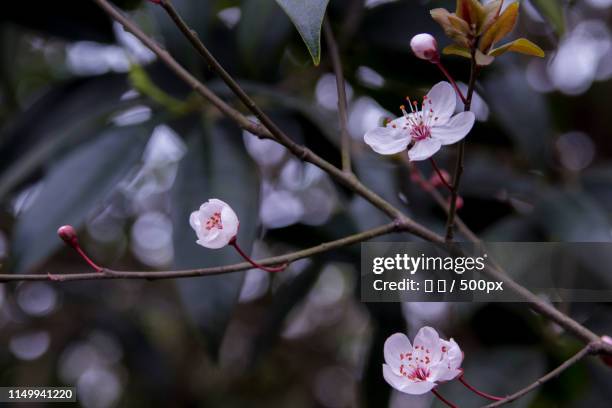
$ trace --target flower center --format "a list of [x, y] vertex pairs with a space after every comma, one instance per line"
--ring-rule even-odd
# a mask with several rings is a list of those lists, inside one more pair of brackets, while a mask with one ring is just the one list
[[[429, 366], [431, 362], [429, 355], [429, 350], [422, 349], [425, 353], [425, 355], [421, 357], [420, 353], [400, 353], [400, 360], [404, 362], [400, 365], [399, 370], [401, 375], [413, 381], [426, 381], [430, 374]], [[418, 352], [418, 347], [415, 348]]]
[[221, 213], [219, 212], [215, 212], [212, 216], [208, 218], [205, 228], [210, 231], [214, 228], [220, 229], [224, 229], [221, 221]]
[[420, 111], [418, 101], [411, 101], [409, 97], [405, 98], [409, 101], [410, 113], [407, 112], [404, 105], [400, 106], [403, 114], [407, 121], [407, 125], [411, 136], [415, 141], [420, 141], [429, 138], [431, 135], [431, 129], [435, 124], [438, 119], [433, 109], [433, 103], [427, 96], [424, 95]]

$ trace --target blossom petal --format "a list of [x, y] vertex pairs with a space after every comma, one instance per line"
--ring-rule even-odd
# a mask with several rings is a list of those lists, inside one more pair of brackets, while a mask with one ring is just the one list
[[199, 211], [195, 211], [191, 213], [189, 221], [191, 226], [194, 230], [199, 239], [201, 236], [201, 226], [200, 213]]
[[443, 345], [447, 346], [446, 358], [448, 361], [451, 369], [457, 369], [460, 367], [463, 360], [463, 353], [458, 344], [452, 338], [448, 341], [442, 340]]
[[394, 388], [401, 391], [412, 381], [406, 377], [396, 374], [390, 366], [386, 364], [383, 364], [383, 376], [386, 381]]
[[432, 356], [431, 360], [434, 362], [438, 362], [440, 358], [441, 352], [441, 344], [439, 336], [436, 330], [430, 327], [425, 326], [420, 329], [415, 337], [414, 342], [414, 349], [420, 348], [422, 350], [428, 350]]
[[430, 380], [438, 383], [445, 382], [453, 380], [459, 376], [463, 371], [459, 369], [449, 369], [446, 362], [442, 361], [430, 367], [429, 371], [430, 375], [429, 378]]
[[375, 152], [385, 155], [389, 155], [398, 153], [406, 149], [411, 140], [410, 132], [405, 127], [406, 118], [400, 118], [390, 122], [386, 127], [379, 127], [369, 131], [365, 134], [364, 139], [365, 143], [369, 145]]
[[435, 154], [441, 147], [441, 142], [436, 139], [430, 138], [416, 142], [415, 145], [408, 151], [409, 159], [412, 161], [418, 161], [425, 160], [429, 158]]
[[457, 343], [452, 338], [448, 341], [440, 339], [440, 347], [442, 351], [440, 362], [432, 366], [430, 370], [431, 380], [437, 382], [443, 382], [452, 380], [462, 373], [460, 367], [463, 360], [463, 353]]
[[455, 143], [464, 138], [470, 131], [474, 125], [475, 117], [474, 113], [470, 112], [461, 112], [450, 119], [446, 125], [442, 126], [434, 126], [431, 130], [431, 136], [443, 145], [447, 145]]
[[438, 118], [436, 121], [436, 125], [445, 125], [454, 113], [456, 106], [456, 100], [455, 91], [449, 82], [443, 81], [437, 84], [431, 89], [427, 95], [427, 99], [424, 104], [423, 109], [425, 113], [431, 109], [434, 113], [434, 116]]
[[434, 382], [428, 381], [417, 381], [415, 382], [409, 381], [400, 391], [407, 394], [416, 395], [421, 395], [426, 393], [432, 390], [436, 385]]
[[385, 362], [391, 366], [395, 372], [399, 372], [399, 368], [400, 364], [402, 364], [400, 356], [402, 354], [407, 354], [412, 352], [412, 346], [409, 339], [405, 334], [401, 333], [396, 333], [387, 338], [384, 344], [384, 354]]
[[231, 207], [225, 206], [221, 212], [221, 217], [223, 228], [221, 231], [222, 233], [228, 241], [235, 237], [237, 234], [239, 225], [239, 221], [237, 216]]

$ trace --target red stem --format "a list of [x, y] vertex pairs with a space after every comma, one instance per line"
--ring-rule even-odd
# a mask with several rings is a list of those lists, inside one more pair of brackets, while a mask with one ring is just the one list
[[465, 104], [467, 103], [467, 99], [466, 98], [458, 87], [454, 79], [453, 78], [441, 62], [436, 62], [438, 63], [434, 63], [440, 70], [449, 81], [457, 93], [463, 103]]
[[476, 394], [486, 399], [493, 401], [499, 401], [504, 399], [504, 398], [491, 395], [483, 392], [470, 385], [464, 378], [463, 376], [459, 376], [459, 381], [467, 388]]
[[431, 392], [441, 401], [449, 407], [452, 408], [458, 408], [458, 407], [443, 397], [434, 389], [432, 389]]
[[78, 243], [74, 243], [76, 244], [73, 244], [73, 248], [90, 266], [97, 272], [102, 272], [104, 268], [102, 268], [92, 261], [88, 256], [82, 249]]
[[236, 240], [237, 239], [233, 239], [230, 243], [243, 258], [252, 265], [256, 268], [269, 272], [280, 272], [286, 269], [287, 265], [288, 264], [284, 264], [276, 267], [266, 267], [259, 264], [255, 261], [241, 249]]
[[444, 176], [433, 158], [430, 158], [430, 162], [435, 171], [442, 182], [449, 190], [450, 191], [452, 191], [452, 188]]

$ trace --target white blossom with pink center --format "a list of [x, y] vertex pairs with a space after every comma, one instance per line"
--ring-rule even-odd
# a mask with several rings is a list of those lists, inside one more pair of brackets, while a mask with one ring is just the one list
[[463, 358], [463, 354], [457, 343], [453, 339], [447, 340], [441, 339], [435, 329], [428, 327], [422, 327], [415, 337], [413, 346], [406, 335], [399, 333], [394, 334], [387, 339], [384, 345], [384, 356], [386, 364], [383, 364], [383, 375], [386, 381], [397, 390], [408, 394], [419, 395], [429, 392], [439, 383], [453, 380], [463, 372], [460, 368]]
[[462, 112], [453, 116], [456, 106], [455, 89], [447, 82], [442, 81], [434, 86], [424, 98], [420, 111], [417, 101], [409, 101], [410, 113], [402, 106], [403, 116], [389, 122], [383, 127], [379, 127], [369, 131], [364, 135], [364, 140], [375, 152], [385, 155], [392, 155], [407, 149], [410, 161], [419, 161], [428, 159], [441, 149], [443, 145], [453, 144], [463, 139], [470, 131], [474, 125], [475, 115], [471, 112]]
[[201, 205], [199, 210], [190, 214], [190, 224], [197, 234], [198, 239], [196, 243], [206, 248], [215, 249], [221, 248], [227, 245], [236, 237], [239, 225], [239, 221], [237, 216], [231, 207], [226, 203], [218, 199], [211, 199]]

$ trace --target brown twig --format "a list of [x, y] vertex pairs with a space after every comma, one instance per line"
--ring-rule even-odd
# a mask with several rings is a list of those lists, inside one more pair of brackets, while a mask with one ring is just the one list
[[[51, 280], [61, 282], [86, 280], [111, 279], [142, 279], [153, 280], [183, 278], [217, 275], [250, 269], [254, 266], [248, 262], [237, 263], [237, 264], [196, 269], [171, 271], [122, 271], [102, 268], [100, 272], [57, 275], [27, 274], [0, 274], [0, 282], [31, 281]], [[325, 252], [342, 247], [362, 242], [383, 235], [404, 230], [400, 221], [394, 222], [337, 240], [328, 242], [306, 249], [279, 256], [267, 258], [257, 261], [257, 265], [268, 266], [287, 264]]]
[[342, 170], [347, 173], [351, 173], [351, 147], [350, 134], [348, 128], [348, 107], [345, 82], [340, 55], [337, 43], [335, 39], [331, 25], [328, 18], [326, 18], [323, 25], [327, 45], [336, 79], [337, 92], [338, 96], [338, 111], [341, 142], [341, 156]]

